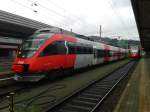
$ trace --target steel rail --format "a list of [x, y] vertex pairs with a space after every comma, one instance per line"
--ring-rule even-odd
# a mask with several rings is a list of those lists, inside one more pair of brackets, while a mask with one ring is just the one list
[[103, 102], [115, 88], [119, 83], [121, 81], [126, 77], [132, 68], [135, 64], [137, 62], [133, 62], [133, 61], [115, 71], [109, 75], [104, 78], [99, 80], [100, 81], [94, 81], [90, 83], [90, 84], [83, 88], [78, 90], [69, 96], [68, 96], [58, 103], [52, 108], [47, 111], [50, 112], [94, 112]]

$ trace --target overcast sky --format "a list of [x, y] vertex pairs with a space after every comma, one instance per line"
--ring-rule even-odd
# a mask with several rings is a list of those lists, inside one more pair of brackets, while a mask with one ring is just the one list
[[9, 12], [26, 17], [32, 19], [43, 22], [44, 23], [62, 28], [68, 30], [72, 29], [74, 33], [75, 32], [80, 34], [89, 35], [99, 35], [99, 26], [102, 25], [102, 36], [108, 36], [114, 38], [116, 38], [116, 36], [121, 36], [122, 39], [134, 39], [138, 40], [139, 38], [137, 30], [134, 16], [131, 5], [130, 0], [2, 0], [0, 4], [0, 9]]

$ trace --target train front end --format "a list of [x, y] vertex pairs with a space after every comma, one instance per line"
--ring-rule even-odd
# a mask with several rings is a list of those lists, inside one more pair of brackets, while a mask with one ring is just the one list
[[39, 54], [41, 48], [44, 44], [48, 38], [52, 36], [51, 34], [35, 34], [33, 35], [23, 42], [23, 43], [19, 49], [17, 53], [17, 55], [14, 61], [12, 66], [12, 70], [16, 75], [14, 77], [15, 80], [20, 81], [37, 81], [45, 77], [45, 75], [40, 73], [40, 71], [38, 71], [36, 65], [35, 67], [35, 62]]
[[140, 59], [141, 57], [141, 51], [140, 47], [136, 46], [132, 46], [131, 48], [130, 46], [129, 53], [128, 57], [132, 59]]

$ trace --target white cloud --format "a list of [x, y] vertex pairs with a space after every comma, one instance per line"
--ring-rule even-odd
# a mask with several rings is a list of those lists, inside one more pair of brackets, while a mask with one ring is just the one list
[[[41, 0], [3, 0], [0, 5], [0, 9], [3, 10], [20, 15], [25, 17], [39, 21], [52, 25], [63, 28], [69, 30], [72, 28], [74, 32], [87, 35], [98, 35], [99, 33], [99, 26], [101, 23], [102, 27], [102, 35], [105, 36], [109, 36], [118, 35], [123, 37], [124, 38], [130, 38], [134, 37], [138, 40], [138, 35], [134, 18], [133, 13], [130, 2], [130, 0], [93, 0]], [[38, 5], [36, 6], [31, 6], [34, 1]], [[34, 10], [38, 11], [36, 14]]]

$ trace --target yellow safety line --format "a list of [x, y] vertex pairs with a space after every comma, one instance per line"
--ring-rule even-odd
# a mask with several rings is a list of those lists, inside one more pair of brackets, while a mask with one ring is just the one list
[[139, 112], [149, 112], [148, 109], [148, 101], [146, 100], [148, 100], [146, 92], [147, 92], [146, 89], [146, 84], [147, 80], [146, 76], [147, 74], [147, 70], [145, 69], [145, 65], [144, 61], [142, 61], [140, 73], [140, 77], [139, 92]]
[[[118, 112], [122, 102], [123, 102], [124, 98], [125, 98], [126, 94], [130, 87], [134, 77], [136, 76], [132, 75], [129, 80], [127, 85], [126, 86], [124, 90], [118, 103], [115, 109], [114, 108], [114, 112]], [[131, 74], [134, 74], [135, 70], [134, 72]], [[136, 68], [137, 70], [138, 65]]]

